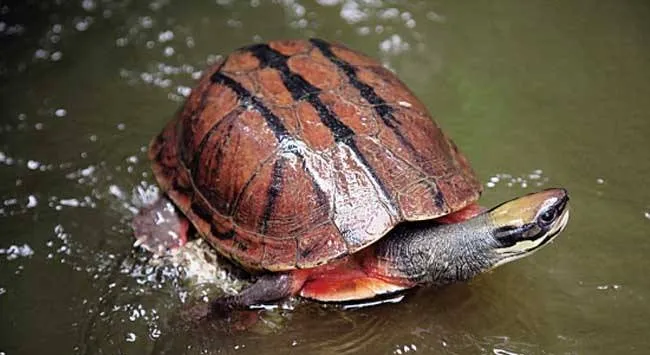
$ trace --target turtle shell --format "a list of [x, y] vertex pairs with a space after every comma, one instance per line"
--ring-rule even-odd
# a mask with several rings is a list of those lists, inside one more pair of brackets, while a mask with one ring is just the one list
[[340, 45], [317, 39], [306, 40], [276, 41], [241, 48], [207, 70], [179, 113], [153, 141], [150, 150], [154, 173], [160, 185], [205, 238], [221, 253], [249, 269], [276, 271], [315, 267], [336, 258], [359, 251], [381, 238], [397, 224], [404, 221], [431, 219], [459, 210], [479, 198], [481, 186], [465, 158], [434, 122], [425, 107], [396, 76], [373, 59]]

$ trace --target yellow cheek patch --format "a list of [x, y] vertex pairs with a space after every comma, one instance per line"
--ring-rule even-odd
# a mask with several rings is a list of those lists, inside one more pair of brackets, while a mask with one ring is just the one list
[[551, 189], [527, 195], [507, 202], [495, 208], [489, 212], [492, 221], [496, 227], [509, 226], [522, 226], [527, 223], [531, 223], [535, 221], [539, 212], [556, 203], [564, 194], [563, 190], [555, 189]]
[[497, 253], [506, 255], [523, 254], [535, 249], [545, 242], [545, 238], [538, 238], [534, 240], [523, 240], [518, 242], [512, 246], [508, 247], [494, 249]]
[[526, 256], [552, 241], [567, 225], [569, 217], [569, 210], [567, 207], [564, 211], [553, 227], [549, 229], [546, 233], [533, 240], [523, 240], [518, 242], [512, 246], [501, 248], [496, 248], [495, 252], [502, 255], [503, 259], [496, 263], [493, 268]]

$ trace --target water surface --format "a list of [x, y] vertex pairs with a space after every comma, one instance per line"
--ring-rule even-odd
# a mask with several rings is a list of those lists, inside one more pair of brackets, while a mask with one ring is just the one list
[[[198, 353], [319, 353], [580, 354], [645, 353], [649, 347], [650, 285], [644, 272], [649, 269], [650, 197], [650, 21], [650, 7], [645, 1], [508, 1], [490, 2], [354, 0], [210, 1], [56, 1], [0, 3], [0, 315], [0, 354], [74, 353], [87, 354]], [[471, 160], [485, 187], [482, 203], [489, 205], [545, 187], [564, 186], [572, 193], [572, 218], [565, 233], [551, 246], [535, 255], [463, 284], [437, 290], [423, 289], [409, 293], [401, 303], [348, 311], [306, 302], [290, 310], [270, 312], [251, 331], [229, 334], [218, 323], [191, 330], [179, 325], [175, 316], [190, 294], [173, 266], [152, 266], [148, 254], [133, 250], [128, 222], [135, 205], [133, 189], [154, 183], [143, 151], [150, 140], [175, 113], [203, 68], [242, 44], [279, 38], [304, 38], [314, 36], [335, 40], [376, 57], [395, 72], [421, 97], [439, 122]]]

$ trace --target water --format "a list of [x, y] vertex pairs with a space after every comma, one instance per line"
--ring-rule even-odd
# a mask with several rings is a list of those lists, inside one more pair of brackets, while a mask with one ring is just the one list
[[[217, 353], [520, 354], [553, 353], [576, 354], [645, 353], [649, 347], [650, 286], [644, 273], [650, 266], [650, 187], [649, 183], [650, 87], [650, 8], [645, 1], [592, 2], [588, 1], [506, 1], [471, 4], [451, 1], [419, 2], [368, 0], [205, 1], [192, 3], [168, 0], [146, 1], [56, 1], [0, 3], [0, 315], [0, 352], [7, 354], [74, 353]], [[133, 250], [128, 222], [137, 204], [132, 189], [153, 183], [143, 149], [177, 109], [203, 68], [234, 48], [250, 42], [278, 38], [313, 36], [339, 41], [378, 58], [397, 73], [423, 100], [470, 159], [486, 186], [482, 202], [488, 206], [520, 194], [545, 187], [564, 186], [572, 193], [572, 221], [556, 243], [532, 257], [503, 267], [466, 284], [410, 292], [401, 303], [346, 311], [311, 303], [289, 304], [296, 309], [269, 312], [250, 331], [229, 333], [219, 323], [188, 330], [174, 317], [190, 294], [173, 265], [153, 266], [147, 254]]]

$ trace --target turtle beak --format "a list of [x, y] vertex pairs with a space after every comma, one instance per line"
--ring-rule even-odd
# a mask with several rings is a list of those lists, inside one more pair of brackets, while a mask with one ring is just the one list
[[493, 225], [492, 233], [497, 245], [495, 251], [499, 258], [498, 265], [523, 257], [546, 245], [564, 229], [568, 221], [569, 215], [568, 201], [569, 199], [567, 191], [558, 187], [527, 195], [507, 202], [487, 212]]

